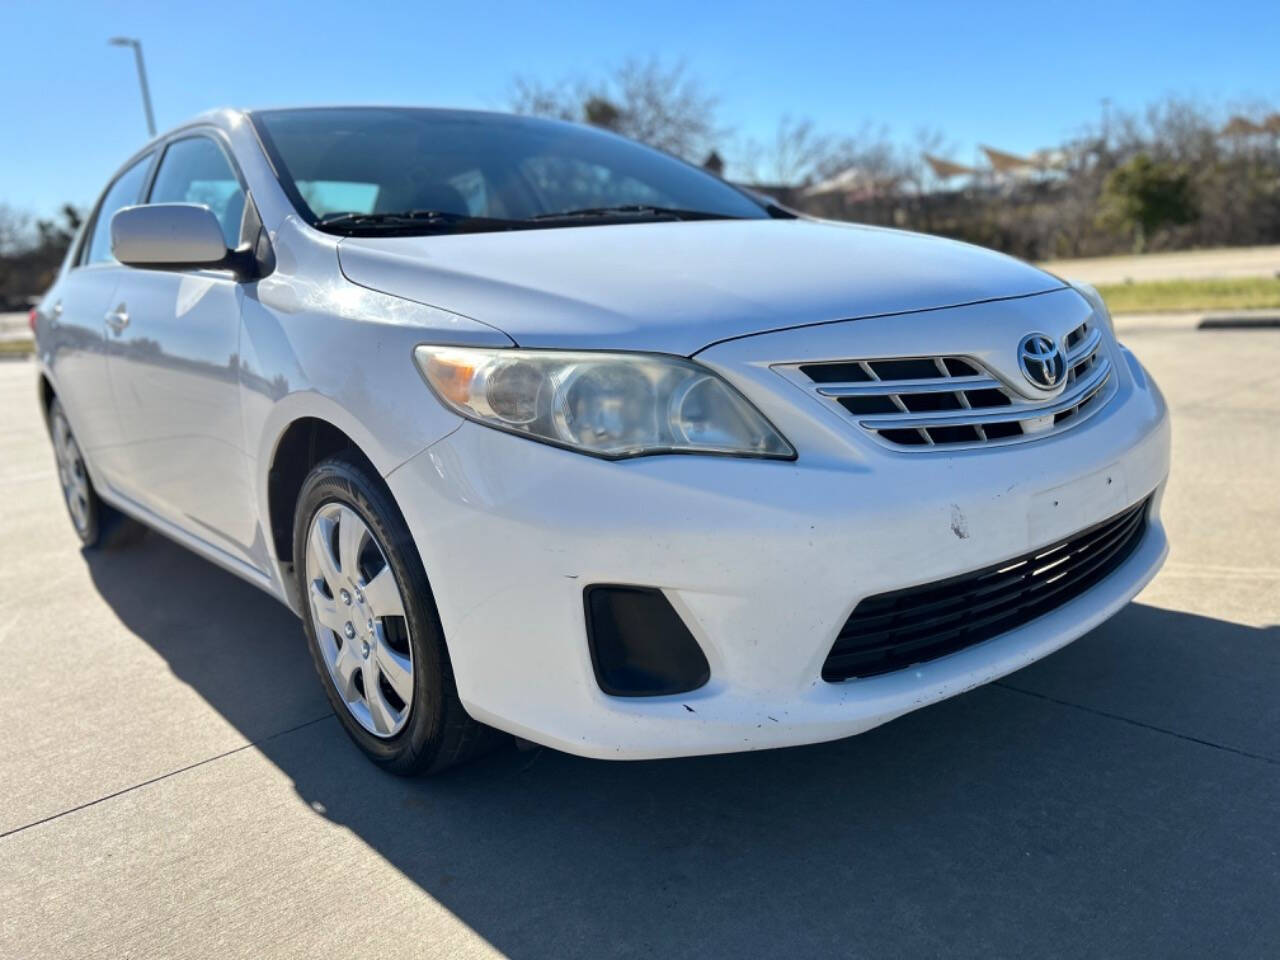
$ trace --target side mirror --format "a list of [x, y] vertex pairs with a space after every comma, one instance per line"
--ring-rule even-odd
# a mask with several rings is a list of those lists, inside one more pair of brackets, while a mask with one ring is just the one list
[[162, 203], [122, 208], [115, 213], [110, 224], [112, 252], [118, 261], [128, 266], [158, 270], [217, 269], [233, 270], [242, 279], [253, 273], [254, 258], [250, 252], [228, 250], [218, 220], [207, 207], [195, 204]]

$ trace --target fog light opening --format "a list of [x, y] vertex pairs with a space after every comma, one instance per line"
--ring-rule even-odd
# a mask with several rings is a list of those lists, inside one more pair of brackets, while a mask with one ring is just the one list
[[588, 644], [597, 683], [606, 694], [624, 697], [658, 696], [685, 693], [705, 685], [710, 677], [709, 664], [697, 642], [661, 590], [650, 587], [596, 584], [585, 587], [584, 594]]

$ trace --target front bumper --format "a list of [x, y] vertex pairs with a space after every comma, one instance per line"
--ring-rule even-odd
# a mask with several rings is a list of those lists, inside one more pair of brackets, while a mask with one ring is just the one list
[[[670, 455], [614, 463], [597, 460], [467, 423], [387, 476], [432, 582], [462, 701], [475, 718], [536, 742], [585, 756], [639, 759], [778, 747], [846, 737], [1014, 671], [1077, 638], [1122, 608], [1156, 573], [1168, 549], [1158, 510], [1169, 463], [1169, 424], [1163, 399], [1129, 354], [1116, 350], [1124, 372], [1118, 394], [1086, 426], [1038, 442], [994, 449], [919, 456], [874, 449], [849, 430], [850, 456], [838, 456], [829, 440], [821, 454], [787, 462]], [[881, 676], [828, 684], [819, 674], [837, 633], [861, 598], [971, 571], [1067, 537], [1153, 494], [1146, 535], [1125, 563], [1088, 592], [1023, 627], [937, 660]], [[597, 687], [586, 641], [583, 588], [594, 583], [660, 586], [702, 647], [712, 669], [709, 684], [689, 694], [655, 698], [611, 698]]]

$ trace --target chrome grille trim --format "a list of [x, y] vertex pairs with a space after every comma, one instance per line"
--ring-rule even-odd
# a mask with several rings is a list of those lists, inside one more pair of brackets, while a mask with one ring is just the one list
[[1090, 368], [1089, 375], [1054, 401], [1047, 403], [1021, 403], [995, 407], [989, 412], [979, 412], [970, 407], [971, 412], [951, 414], [905, 413], [880, 417], [860, 418], [858, 422], [867, 429], [875, 431], [908, 427], [955, 426], [969, 424], [984, 424], [1017, 420], [1036, 419], [1070, 410], [1094, 394], [1111, 375], [1111, 361], [1103, 356]]
[[1068, 349], [1067, 354], [1067, 361], [1069, 366], [1073, 366], [1086, 356], [1096, 352], [1101, 343], [1102, 335], [1100, 330], [1094, 326], [1086, 335], [1084, 343]]
[[[973, 376], [931, 380], [907, 380], [891, 381], [897, 392], [914, 393], [953, 392], [962, 389], [997, 389], [1002, 386], [1001, 382], [993, 378], [981, 376]], [[885, 394], [885, 381], [873, 381], [854, 383], [828, 383], [818, 388], [817, 392], [821, 395], [829, 397], [855, 396], [865, 394]]]
[[1073, 427], [1104, 406], [1117, 390], [1112, 362], [1107, 353], [1102, 328], [1092, 318], [1069, 332], [1063, 341], [1067, 373], [1062, 394], [1042, 400], [1031, 400], [994, 373], [975, 357], [951, 354], [931, 357], [890, 357], [813, 361], [776, 365], [772, 368], [853, 421], [884, 445], [905, 452], [977, 448], [1023, 442], [1057, 434]]

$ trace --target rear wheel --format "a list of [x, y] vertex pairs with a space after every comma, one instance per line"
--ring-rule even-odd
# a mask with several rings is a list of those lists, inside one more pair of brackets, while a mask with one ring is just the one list
[[66, 506], [74, 528], [86, 548], [119, 546], [137, 539], [146, 531], [143, 526], [103, 502], [94, 488], [81, 452], [59, 400], [53, 399], [49, 411], [49, 426], [59, 478]]
[[397, 774], [433, 773], [485, 751], [505, 739], [500, 733], [471, 719], [458, 699], [442, 631], [426, 575], [406, 525], [382, 483], [355, 458], [339, 456], [318, 464], [304, 482], [294, 523], [294, 555], [306, 631], [313, 659], [332, 707], [349, 735], [377, 764]]

